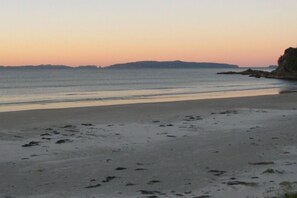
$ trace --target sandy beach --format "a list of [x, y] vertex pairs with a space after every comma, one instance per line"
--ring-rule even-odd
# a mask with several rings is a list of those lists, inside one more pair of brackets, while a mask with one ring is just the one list
[[202, 198], [213, 197], [283, 197], [284, 193], [297, 191], [297, 93], [286, 93], [278, 95], [187, 101], [141, 104], [135, 104], [47, 110], [37, 110], [0, 113], [0, 197], [152, 197], [198, 197]]

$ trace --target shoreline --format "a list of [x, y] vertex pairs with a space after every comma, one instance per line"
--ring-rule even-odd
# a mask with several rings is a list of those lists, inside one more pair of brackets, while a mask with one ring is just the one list
[[237, 98], [246, 97], [257, 96], [274, 95], [281, 94], [281, 90], [278, 88], [267, 88], [263, 89], [244, 90], [222, 91], [208, 92], [194, 93], [190, 93], [167, 95], [163, 95], [151, 96], [147, 98], [133, 98], [125, 99], [103, 100], [77, 101], [73, 102], [64, 102], [42, 103], [30, 103], [7, 105], [0, 105], [0, 113], [5, 112], [11, 112], [33, 110], [60, 109], [73, 108], [93, 107], [100, 106], [128, 105], [138, 104], [157, 103], [175, 102], [184, 101], [204, 100], [211, 99]]
[[256, 197], [271, 196], [282, 196], [288, 189], [297, 191], [296, 184], [297, 178], [296, 143], [297, 93], [287, 93], [276, 95], [187, 101], [90, 107], [64, 109], [36, 110], [0, 113], [0, 179], [0, 196], [25, 197], [85, 197], [90, 196], [113, 197], [141, 197], [145, 196], [174, 197], [180, 196], [187, 197], [233, 197], [252, 196]]

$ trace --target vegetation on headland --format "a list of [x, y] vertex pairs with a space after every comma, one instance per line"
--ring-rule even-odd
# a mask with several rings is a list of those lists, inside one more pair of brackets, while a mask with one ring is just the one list
[[293, 192], [295, 193], [286, 193], [284, 197], [285, 198], [297, 198], [297, 192]]

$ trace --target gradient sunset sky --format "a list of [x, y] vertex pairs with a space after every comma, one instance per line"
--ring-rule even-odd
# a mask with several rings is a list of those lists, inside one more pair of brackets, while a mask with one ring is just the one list
[[101, 66], [109, 65], [115, 63], [145, 60], [180, 60], [189, 61], [220, 62], [236, 64], [243, 66], [264, 66], [276, 64], [278, 57], [283, 53], [284, 49], [290, 46], [297, 47], [297, 0], [0, 0], [0, 65], [54, 64], [78, 65], [95, 64]]

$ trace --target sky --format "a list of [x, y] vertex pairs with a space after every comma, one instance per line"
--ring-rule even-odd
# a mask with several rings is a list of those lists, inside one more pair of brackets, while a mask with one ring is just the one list
[[80, 65], [92, 65], [105, 66], [117, 63], [148, 60], [168, 61], [175, 60], [206, 62], [215, 62], [235, 64], [242, 66], [262, 66], [275, 65], [279, 57], [288, 46], [297, 47], [297, 0], [0, 0], [0, 65], [62, 64], [75, 66]]

